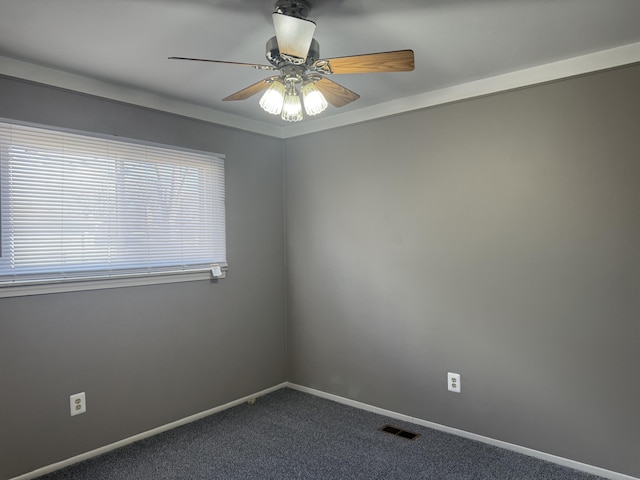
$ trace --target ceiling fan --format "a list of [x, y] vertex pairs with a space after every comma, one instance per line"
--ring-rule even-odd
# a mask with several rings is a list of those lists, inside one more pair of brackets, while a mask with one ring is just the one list
[[321, 59], [319, 55], [319, 44], [313, 37], [316, 25], [313, 21], [307, 19], [310, 9], [309, 1], [303, 0], [277, 0], [272, 17], [276, 35], [268, 40], [266, 46], [266, 57], [270, 65], [181, 57], [169, 57], [169, 59], [208, 62], [252, 67], [252, 68], [279, 72], [226, 97], [223, 101], [244, 100], [258, 93], [265, 91], [259, 103], [262, 108], [270, 114], [279, 115], [285, 121], [298, 121], [303, 119], [302, 105], [308, 115], [315, 115], [322, 112], [330, 104], [336, 107], [341, 107], [359, 98], [358, 94], [329, 79], [325, 75], [342, 74], [412, 71], [414, 67], [414, 56], [412, 50], [402, 50], [332, 58]]

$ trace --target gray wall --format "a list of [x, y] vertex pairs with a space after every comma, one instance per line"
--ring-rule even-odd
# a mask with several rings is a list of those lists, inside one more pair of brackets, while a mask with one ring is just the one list
[[[282, 141], [180, 117], [0, 77], [0, 116], [217, 152], [226, 155], [229, 277], [216, 283], [206, 281], [0, 299], [0, 479], [6, 479], [242, 397], [286, 380], [283, 238], [283, 172]], [[88, 413], [71, 419], [68, 410], [69, 394], [86, 391]]]
[[[288, 380], [392, 410], [639, 477], [640, 386], [636, 371], [640, 361], [640, 136], [638, 130], [640, 67], [636, 66], [411, 113], [293, 139], [281, 141], [158, 112], [0, 77], [0, 116], [226, 153], [229, 277], [215, 284], [200, 282], [0, 299], [0, 478], [8, 478], [158, 426]], [[87, 391], [88, 414], [68, 417], [68, 394]], [[446, 371], [461, 372], [463, 394], [446, 393]], [[285, 216], [283, 220], [283, 157], [286, 186]], [[285, 295], [288, 299], [289, 326], [285, 325]]]
[[[631, 475], [640, 476], [640, 384], [637, 371], [640, 360], [640, 109], [640, 66], [635, 66], [404, 114], [285, 141], [290, 381], [434, 422]], [[462, 394], [447, 393], [446, 371], [461, 373]]]

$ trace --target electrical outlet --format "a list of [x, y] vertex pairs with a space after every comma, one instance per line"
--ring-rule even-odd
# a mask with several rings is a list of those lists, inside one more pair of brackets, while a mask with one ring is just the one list
[[70, 415], [73, 416], [81, 414], [86, 412], [86, 400], [85, 391], [80, 393], [74, 394], [70, 396]]
[[448, 372], [448, 390], [453, 392], [460, 393], [461, 393], [461, 391], [460, 374]]

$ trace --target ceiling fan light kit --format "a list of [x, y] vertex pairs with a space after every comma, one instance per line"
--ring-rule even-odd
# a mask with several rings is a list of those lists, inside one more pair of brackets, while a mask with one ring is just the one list
[[302, 111], [303, 104], [305, 112], [310, 116], [317, 115], [326, 109], [328, 105], [327, 101], [315, 84], [313, 77], [306, 76], [302, 82], [300, 89], [301, 99], [297, 89], [297, 84], [300, 80], [296, 77], [289, 77], [283, 81], [279, 78], [272, 81], [270, 86], [263, 95], [259, 102], [260, 107], [268, 113], [275, 115], [281, 115], [281, 118], [286, 121], [298, 121], [303, 118]]
[[280, 115], [283, 120], [293, 122], [302, 120], [303, 116], [302, 112], [303, 104], [306, 115], [313, 116], [325, 111], [329, 103], [335, 107], [341, 107], [358, 99], [358, 94], [329, 79], [324, 75], [384, 72], [395, 72], [410, 71], [414, 69], [414, 57], [412, 49], [324, 59], [319, 59], [319, 44], [313, 37], [316, 27], [315, 23], [306, 18], [310, 10], [309, 3], [303, 0], [277, 0], [272, 17], [276, 35], [268, 40], [266, 46], [266, 58], [271, 65], [265, 65], [182, 57], [168, 57], [174, 59], [240, 65], [262, 70], [280, 71], [278, 75], [266, 78], [223, 99], [223, 101], [243, 100], [264, 91], [259, 103], [260, 107], [269, 114]]

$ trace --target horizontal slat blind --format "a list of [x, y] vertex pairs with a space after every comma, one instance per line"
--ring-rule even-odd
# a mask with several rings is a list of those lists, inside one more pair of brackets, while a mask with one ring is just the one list
[[0, 122], [0, 199], [2, 255], [0, 259], [0, 285], [34, 281], [91, 278], [189, 271], [209, 268], [212, 263], [226, 263], [224, 158], [216, 155], [141, 144]]

